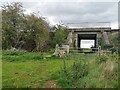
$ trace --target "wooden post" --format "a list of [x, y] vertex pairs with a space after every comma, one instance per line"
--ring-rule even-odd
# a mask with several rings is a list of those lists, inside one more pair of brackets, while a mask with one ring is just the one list
[[98, 55], [100, 59], [101, 51], [101, 46], [98, 46]]

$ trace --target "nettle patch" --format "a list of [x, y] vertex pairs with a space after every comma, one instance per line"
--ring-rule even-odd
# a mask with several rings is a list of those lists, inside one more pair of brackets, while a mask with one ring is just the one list
[[57, 72], [52, 75], [51, 79], [57, 80], [58, 85], [62, 87], [72, 87], [70, 86], [75, 87], [79, 87], [79, 83], [81, 83], [80, 80], [82, 78], [87, 76], [88, 74], [88, 64], [86, 62], [82, 61], [76, 61], [78, 62], [74, 62], [72, 66], [67, 68], [63, 68], [65, 67], [61, 68], [61, 71]]

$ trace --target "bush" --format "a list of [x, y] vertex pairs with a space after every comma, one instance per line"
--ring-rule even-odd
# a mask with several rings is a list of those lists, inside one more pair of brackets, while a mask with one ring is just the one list
[[116, 48], [113, 47], [109, 50], [113, 53], [112, 54], [117, 51]]
[[70, 79], [69, 79], [65, 77], [62, 77], [58, 79], [58, 84], [63, 87], [70, 87], [72, 85]]
[[55, 48], [56, 43], [57, 44], [61, 45], [65, 43], [68, 35], [68, 31], [67, 28], [60, 25], [59, 24], [56, 28], [55, 26], [55, 32], [50, 34], [52, 35], [51, 36], [49, 41], [50, 47]]
[[79, 62], [73, 65], [72, 71], [73, 75], [72, 73], [73, 76], [71, 77], [74, 77], [78, 79], [79, 78], [83, 78], [81, 77], [87, 76], [88, 72], [88, 66], [85, 62], [79, 61]]
[[55, 76], [54, 74], [54, 78], [57, 79], [58, 79], [58, 84], [63, 87], [72, 87], [70, 86], [74, 87], [78, 87], [80, 86], [76, 83], [79, 83], [81, 78], [82, 78], [88, 75], [88, 67], [87, 63], [86, 63], [83, 61], [77, 61], [76, 63], [71, 66], [73, 67], [66, 68], [66, 72], [64, 72], [64, 69], [61, 69], [60, 74], [59, 72], [59, 76], [57, 72]]
[[108, 58], [104, 55], [101, 55], [98, 61], [98, 63], [106, 62]]
[[108, 50], [114, 46], [110, 44], [109, 45], [105, 44], [104, 46], [103, 44], [103, 49], [108, 49]]

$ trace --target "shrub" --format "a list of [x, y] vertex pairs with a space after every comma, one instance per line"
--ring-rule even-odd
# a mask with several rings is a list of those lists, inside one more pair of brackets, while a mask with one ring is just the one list
[[106, 57], [108, 56], [102, 55], [101, 55], [98, 61], [98, 63], [106, 62], [108, 58]]
[[58, 84], [63, 87], [67, 86], [65, 87], [71, 87], [71, 85], [74, 87], [78, 87], [80, 86], [76, 83], [79, 83], [81, 78], [82, 78], [88, 75], [88, 67], [87, 63], [86, 63], [83, 61], [78, 61], [71, 66], [73, 67], [66, 68], [66, 73], [65, 73], [63, 68], [59, 74], [61, 76], [57, 77], [58, 79]]
[[114, 46], [110, 44], [109, 45], [105, 44], [104, 46], [103, 44], [103, 49], [108, 49], [108, 50]]
[[63, 87], [70, 87], [72, 85], [70, 79], [69, 79], [65, 77], [62, 77], [58, 79], [58, 84]]
[[88, 66], [85, 62], [79, 61], [78, 63], [74, 64], [72, 69], [73, 71], [72, 70], [73, 75], [72, 73], [73, 76], [71, 77], [79, 78], [83, 78], [81, 77], [87, 76], [88, 72]]
[[67, 28], [61, 25], [57, 25], [57, 27], [55, 27], [55, 32], [51, 34], [50, 40], [49, 41], [50, 47], [55, 48], [55, 45], [58, 44], [61, 46], [61, 45], [65, 43], [68, 35], [68, 31]]
[[112, 54], [117, 51], [116, 48], [112, 47], [111, 49], [110, 47], [110, 51], [112, 52]]

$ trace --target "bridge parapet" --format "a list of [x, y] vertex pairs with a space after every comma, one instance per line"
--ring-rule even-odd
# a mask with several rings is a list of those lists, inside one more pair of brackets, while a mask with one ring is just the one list
[[81, 22], [79, 23], [67, 23], [67, 25], [65, 25], [72, 29], [73, 28], [110, 28], [110, 22]]
[[95, 32], [99, 31], [100, 32], [107, 31], [111, 31], [110, 22], [83, 22], [81, 23], [69, 23], [66, 25], [68, 28], [68, 30], [73, 31], [94, 31], [92, 32], [96, 31]]
[[109, 31], [113, 30], [109, 27], [110, 28], [68, 28], [69, 31], [79, 32], [80, 31], [87, 32], [91, 31], [92, 32], [101, 32], [105, 31]]

